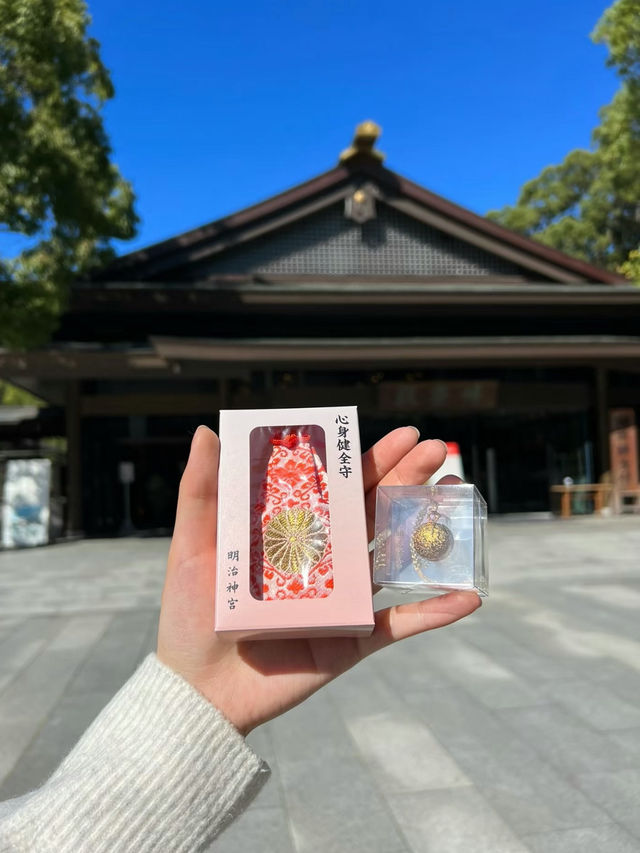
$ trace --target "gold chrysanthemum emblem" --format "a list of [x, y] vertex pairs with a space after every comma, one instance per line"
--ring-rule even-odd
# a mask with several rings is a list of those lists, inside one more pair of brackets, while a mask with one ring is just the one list
[[444, 559], [450, 552], [453, 546], [453, 535], [446, 525], [433, 521], [429, 521], [419, 526], [412, 535], [412, 544], [415, 551], [419, 555], [425, 559], [432, 561], [438, 561]]
[[271, 565], [280, 571], [289, 574], [297, 574], [303, 571], [308, 571], [320, 561], [325, 551], [328, 537], [326, 528], [321, 519], [314, 513], [307, 509], [296, 508], [282, 511], [267, 524], [263, 535], [264, 552]]

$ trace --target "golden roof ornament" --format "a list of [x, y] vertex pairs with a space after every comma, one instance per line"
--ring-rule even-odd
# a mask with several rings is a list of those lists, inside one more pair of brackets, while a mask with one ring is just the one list
[[376, 218], [376, 209], [375, 200], [381, 195], [374, 183], [368, 182], [359, 187], [345, 198], [345, 206], [344, 213], [346, 217], [361, 225], [370, 220]]
[[374, 150], [374, 146], [382, 131], [381, 127], [371, 120], [366, 120], [356, 127], [354, 138], [351, 146], [342, 152], [339, 159], [339, 163], [347, 163], [351, 160], [357, 157], [367, 157], [379, 162], [383, 161], [385, 156], [381, 151]]

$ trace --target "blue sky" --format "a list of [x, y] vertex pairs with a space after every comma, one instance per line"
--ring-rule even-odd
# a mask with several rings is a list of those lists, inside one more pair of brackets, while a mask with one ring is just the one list
[[456, 0], [355, 0], [346, 3], [333, 0], [247, 0], [243, 3], [218, 0], [89, 0], [93, 34], [102, 44], [102, 58], [111, 71], [117, 95], [104, 112], [117, 163], [136, 190], [141, 221], [139, 236], [118, 250], [125, 251], [168, 237], [260, 200], [332, 167], [360, 120], [371, 117], [384, 127], [379, 147], [387, 153], [387, 166], [479, 213], [515, 200], [520, 185], [573, 148], [588, 146], [599, 108], [611, 99], [618, 81], [604, 65], [605, 49], [590, 42], [589, 35], [608, 0]]

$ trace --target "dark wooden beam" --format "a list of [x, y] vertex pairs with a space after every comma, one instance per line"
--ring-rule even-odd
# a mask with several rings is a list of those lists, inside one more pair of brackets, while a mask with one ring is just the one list
[[82, 533], [83, 527], [82, 466], [81, 426], [80, 409], [80, 398], [79, 381], [70, 380], [67, 384], [65, 415], [67, 450], [67, 486], [66, 490], [67, 504], [67, 510], [66, 527], [68, 535], [76, 536]]
[[416, 281], [379, 280], [341, 276], [322, 278], [277, 276], [263, 281], [217, 278], [189, 283], [128, 282], [111, 286], [83, 286], [73, 290], [69, 314], [136, 314], [142, 311], [155, 314], [182, 312], [241, 313], [272, 305], [281, 308], [293, 307], [308, 310], [352, 307], [371, 313], [390, 308], [400, 311], [411, 310], [412, 306], [464, 308], [491, 307], [544, 310], [565, 308], [573, 312], [588, 307], [601, 307], [611, 311], [624, 311], [628, 306], [640, 310], [640, 289], [629, 285], [612, 286], [585, 283], [559, 284], [516, 280], [512, 277], [487, 276], [456, 282], [437, 277], [424, 277]]
[[131, 393], [88, 395], [83, 396], [81, 400], [81, 413], [82, 417], [95, 416], [120, 416], [143, 415], [149, 416], [203, 413], [217, 413], [222, 406], [222, 398], [220, 394], [210, 393], [181, 393], [177, 388], [175, 393]]
[[609, 412], [608, 371], [604, 366], [598, 366], [595, 370], [596, 433], [597, 466], [599, 477], [610, 470]]
[[640, 358], [640, 338], [622, 339], [591, 338], [559, 339], [478, 338], [440, 339], [395, 339], [356, 341], [267, 339], [239, 341], [153, 337], [152, 342], [159, 355], [171, 361], [198, 361], [203, 364], [220, 363], [224, 364], [299, 367], [304, 365], [325, 366], [382, 366], [415, 364], [447, 366], [476, 365], [512, 366], [517, 363], [523, 366], [567, 365], [586, 366], [617, 364], [623, 369], [626, 362], [637, 363]]
[[95, 379], [108, 378], [141, 379], [165, 378], [173, 376], [174, 366], [152, 351], [142, 351], [134, 349], [122, 351], [94, 350], [51, 349], [23, 353], [0, 353], [0, 378], [20, 380], [21, 377], [44, 380], [67, 379]]

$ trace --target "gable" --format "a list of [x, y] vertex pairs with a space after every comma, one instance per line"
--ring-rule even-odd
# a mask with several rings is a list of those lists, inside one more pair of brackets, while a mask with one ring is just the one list
[[[280, 194], [231, 215], [121, 257], [90, 277], [95, 282], [190, 282], [224, 276], [278, 275], [449, 278], [516, 277], [522, 280], [564, 283], [581, 282], [627, 284], [619, 274], [598, 268], [507, 229], [449, 201], [361, 156]], [[377, 216], [362, 224], [345, 216], [345, 205], [350, 205], [363, 187], [373, 187]]]
[[361, 225], [345, 217], [344, 202], [339, 202], [295, 222], [233, 248], [225, 250], [202, 262], [185, 266], [183, 278], [194, 280], [230, 274], [372, 276], [461, 276], [522, 275], [522, 269], [513, 263], [420, 222], [383, 203], [377, 202], [377, 216]]

